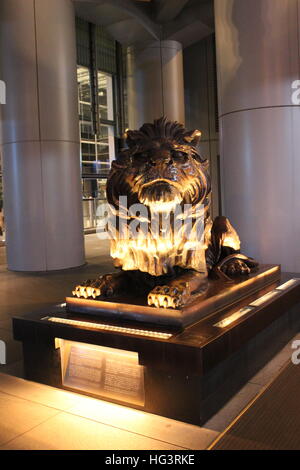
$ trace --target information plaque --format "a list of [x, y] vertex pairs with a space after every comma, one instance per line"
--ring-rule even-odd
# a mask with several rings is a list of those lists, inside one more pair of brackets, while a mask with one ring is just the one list
[[88, 344], [59, 339], [58, 343], [61, 353], [61, 359], [62, 381], [64, 387], [97, 396], [139, 406], [144, 406], [144, 367], [139, 364], [138, 353], [130, 351], [121, 350]]

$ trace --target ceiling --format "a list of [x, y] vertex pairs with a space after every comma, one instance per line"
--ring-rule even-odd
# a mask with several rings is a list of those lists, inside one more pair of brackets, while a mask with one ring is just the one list
[[133, 45], [146, 43], [155, 40], [176, 40], [186, 47], [198, 41], [214, 31], [213, 0], [73, 0], [77, 15], [86, 20], [93, 23], [103, 25], [112, 36], [123, 45]]

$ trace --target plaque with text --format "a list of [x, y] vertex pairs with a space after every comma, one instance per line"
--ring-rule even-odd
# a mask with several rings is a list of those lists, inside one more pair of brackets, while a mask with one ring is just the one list
[[139, 364], [138, 357], [138, 353], [99, 346], [73, 342], [64, 340], [60, 340], [62, 376], [62, 382], [65, 387], [106, 398], [122, 402], [133, 404], [140, 406], [144, 406], [144, 367]]

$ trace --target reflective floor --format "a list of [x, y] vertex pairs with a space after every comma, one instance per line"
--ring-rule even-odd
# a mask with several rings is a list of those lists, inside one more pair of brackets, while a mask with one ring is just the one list
[[87, 235], [86, 240], [86, 255], [87, 263], [84, 267], [60, 272], [30, 274], [7, 272], [5, 257], [5, 249], [0, 246], [0, 339], [7, 343], [7, 365], [0, 367], [0, 449], [179, 449], [205, 449], [230, 423], [253, 398], [274, 378], [291, 357], [291, 343], [278, 345], [280, 352], [257, 374], [211, 419], [201, 428], [101, 401], [23, 380], [21, 345], [12, 339], [11, 326], [11, 317], [62, 302], [69, 293], [76, 282], [113, 270], [109, 254], [109, 242], [97, 240], [96, 235]]
[[197, 449], [206, 448], [214, 439], [218, 433], [207, 429], [186, 424], [101, 401], [44, 386], [5, 375], [0, 375], [0, 449], [76, 449], [81, 450], [85, 449], [152, 450]]

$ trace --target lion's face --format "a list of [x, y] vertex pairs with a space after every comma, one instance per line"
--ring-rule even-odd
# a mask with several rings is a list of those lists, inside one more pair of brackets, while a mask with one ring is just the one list
[[[201, 234], [202, 222], [208, 206], [207, 196], [211, 190], [207, 170], [207, 162], [202, 160], [195, 147], [200, 135], [199, 131], [188, 132], [184, 127], [176, 122], [168, 122], [164, 119], [160, 119], [151, 124], [146, 124], [138, 131], [128, 131], [127, 136], [128, 149], [123, 151], [113, 163], [107, 184], [107, 196], [109, 204], [115, 207], [111, 214], [116, 230], [111, 230], [111, 255], [115, 261], [115, 265], [125, 270], [139, 270], [154, 276], [159, 276], [173, 272], [174, 265], [187, 269], [193, 269], [202, 273], [206, 271], [206, 264], [204, 248], [197, 237]], [[182, 221], [189, 222], [185, 228], [174, 222]], [[170, 219], [168, 231], [163, 221]], [[146, 206], [147, 212], [139, 207], [138, 203]], [[204, 202], [204, 210], [198, 206]], [[182, 207], [188, 203], [190, 207]], [[124, 232], [124, 224], [128, 230]], [[126, 195], [126, 200], [120, 199]], [[177, 210], [180, 203], [181, 210]], [[147, 226], [145, 231], [145, 220]]]
[[[160, 135], [158, 132], [152, 136], [141, 136], [142, 127], [140, 132], [129, 134], [129, 141], [131, 145], [128, 151], [122, 153], [113, 165], [108, 183], [108, 200], [116, 206], [119, 196], [127, 196], [131, 204], [139, 202], [152, 209], [160, 211], [166, 208], [170, 209], [177, 204], [191, 204], [195, 206], [203, 201], [210, 191], [210, 185], [207, 173], [207, 163], [200, 158], [192, 142], [188, 142], [196, 132], [189, 133], [181, 126], [176, 123], [168, 123], [164, 122], [164, 126], [173, 125], [173, 132], [170, 136]], [[177, 130], [177, 137], [174, 129]]]

